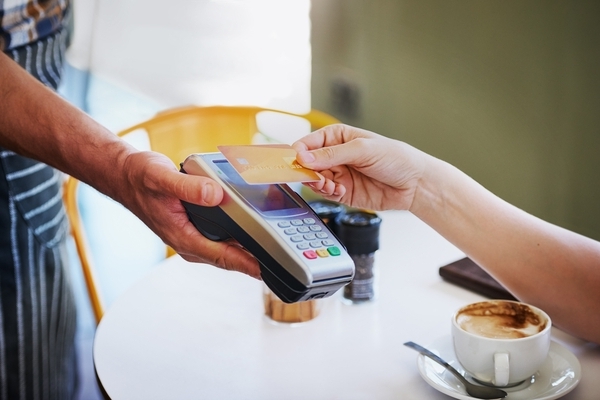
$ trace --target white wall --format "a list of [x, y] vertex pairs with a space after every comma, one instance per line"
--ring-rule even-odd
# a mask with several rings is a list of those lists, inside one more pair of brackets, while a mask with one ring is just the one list
[[75, 4], [75, 39], [68, 56], [69, 62], [80, 70], [89, 69], [94, 77], [131, 91], [156, 103], [163, 108], [192, 104], [255, 105], [277, 108], [303, 113], [310, 109], [310, 83], [311, 65], [309, 0], [174, 0], [154, 6], [146, 0], [77, 0]]

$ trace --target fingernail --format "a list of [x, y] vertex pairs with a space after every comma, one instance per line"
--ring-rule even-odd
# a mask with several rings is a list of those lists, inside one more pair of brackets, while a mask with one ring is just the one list
[[212, 185], [213, 184], [205, 184], [202, 190], [202, 199], [205, 204], [212, 204], [214, 197], [214, 189]]
[[304, 163], [308, 164], [313, 162], [315, 161], [315, 157], [311, 152], [307, 151], [302, 151], [298, 153], [298, 156], [301, 162]]

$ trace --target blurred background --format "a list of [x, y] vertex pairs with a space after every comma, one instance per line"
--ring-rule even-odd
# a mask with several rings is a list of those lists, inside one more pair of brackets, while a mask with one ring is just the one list
[[421, 1], [383, 0], [314, 0], [311, 9], [312, 32], [312, 106], [336, 115], [345, 122], [405, 141], [459, 167], [499, 196], [537, 216], [600, 240], [600, 156], [600, 23], [600, 1], [530, 0], [526, 1], [428, 0]]
[[[302, 113], [312, 108], [327, 112], [345, 122], [401, 140], [454, 164], [501, 197], [532, 214], [595, 239], [600, 239], [600, 43], [600, 2], [559, 0], [283, 0], [174, 0], [160, 6], [138, 0], [75, 0], [74, 37], [68, 56], [67, 72], [61, 93], [116, 133], [164, 109], [189, 105], [257, 105]], [[142, 246], [126, 258], [112, 244], [94, 251], [102, 259], [97, 265], [119, 279], [108, 286], [113, 299], [154, 259], [160, 258], [160, 243]], [[94, 325], [86, 310], [84, 290], [80, 288], [82, 302], [81, 343], [84, 377], [83, 399], [98, 398], [90, 355]], [[101, 231], [105, 215], [118, 213], [119, 207], [108, 213], [98, 213], [93, 192], [82, 196]], [[131, 231], [146, 243], [156, 240], [133, 221]]]

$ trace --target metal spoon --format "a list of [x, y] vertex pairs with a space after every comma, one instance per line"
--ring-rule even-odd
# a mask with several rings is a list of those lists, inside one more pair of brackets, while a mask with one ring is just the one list
[[454, 368], [440, 357], [423, 347], [413, 342], [406, 342], [404, 345], [411, 348], [428, 357], [445, 367], [458, 378], [465, 387], [467, 393], [473, 397], [483, 399], [497, 399], [506, 397], [508, 395], [505, 391], [492, 387], [476, 385], [468, 381]]

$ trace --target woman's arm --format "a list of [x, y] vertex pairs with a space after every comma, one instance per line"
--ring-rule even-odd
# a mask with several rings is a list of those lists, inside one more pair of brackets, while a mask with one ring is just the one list
[[556, 326], [584, 339], [600, 343], [600, 314], [596, 312], [600, 307], [600, 243], [537, 218], [513, 206], [494, 195], [459, 170], [440, 160], [430, 158], [415, 195], [410, 211], [420, 218], [463, 251], [506, 287], [520, 300], [540, 307], [550, 314]]
[[354, 206], [379, 210], [388, 209], [408, 209], [472, 258], [521, 300], [537, 306], [548, 312], [557, 326], [581, 338], [600, 343], [600, 313], [596, 312], [600, 307], [600, 243], [539, 219], [503, 201], [456, 168], [408, 145], [370, 132], [342, 125], [334, 125], [315, 132], [295, 143], [294, 147], [298, 152], [298, 161], [305, 166], [321, 172], [326, 180], [308, 185], [328, 198]]

